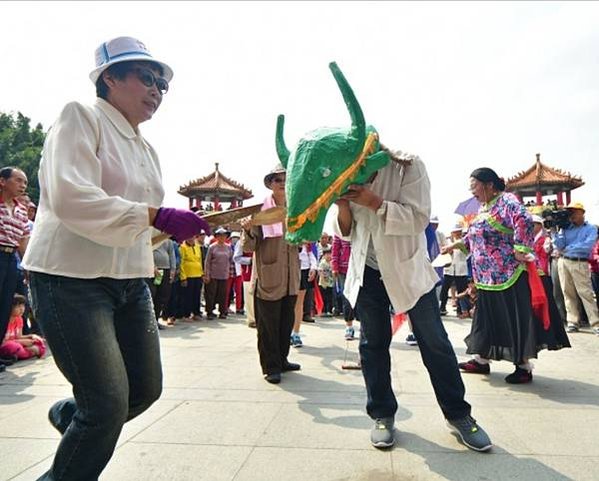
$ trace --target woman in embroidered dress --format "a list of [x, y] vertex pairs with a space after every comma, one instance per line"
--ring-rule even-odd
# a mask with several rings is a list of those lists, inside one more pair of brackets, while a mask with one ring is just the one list
[[526, 263], [533, 251], [533, 223], [529, 213], [513, 194], [504, 192], [506, 184], [491, 168], [480, 168], [471, 173], [470, 180], [470, 190], [482, 205], [478, 215], [471, 224], [464, 240], [449, 245], [443, 251], [448, 252], [457, 247], [471, 252], [472, 258], [473, 275], [478, 291], [478, 298], [470, 335], [465, 339], [468, 354], [473, 354], [474, 358], [458, 365], [465, 372], [489, 374], [489, 360], [507, 360], [515, 364], [515, 371], [504, 379], [511, 384], [532, 382], [532, 368], [528, 359], [536, 358], [539, 351], [545, 348], [558, 349], [565, 345], [556, 344], [551, 325], [547, 331], [533, 313]]

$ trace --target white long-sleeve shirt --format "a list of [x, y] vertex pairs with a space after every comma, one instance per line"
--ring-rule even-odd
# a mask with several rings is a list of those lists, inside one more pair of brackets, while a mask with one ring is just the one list
[[444, 274], [451, 276], [468, 276], [468, 264], [467, 266], [468, 255], [459, 249], [454, 249], [452, 252], [452, 262], [450, 266], [444, 268]]
[[304, 245], [299, 252], [300, 268], [302, 270], [312, 270], [316, 271], [318, 268], [318, 263], [312, 251], [307, 249]]
[[90, 107], [74, 102], [67, 104], [47, 136], [40, 165], [39, 178], [41, 194], [35, 229], [23, 261], [26, 270], [79, 278], [107, 277], [121, 279], [153, 276], [153, 261], [148, 212], [148, 207], [160, 207], [164, 196], [159, 161], [155, 151], [117, 109], [103, 99], [99, 99]]
[[432, 290], [439, 278], [427, 258], [426, 239], [424, 232], [429, 222], [431, 206], [430, 193], [430, 184], [424, 163], [418, 158], [414, 157], [410, 166], [403, 166], [393, 161], [378, 171], [378, 175], [368, 187], [384, 199], [382, 206], [375, 212], [368, 208], [349, 202], [353, 217], [351, 231], [348, 236], [342, 236], [338, 223], [334, 225], [337, 235], [351, 241], [352, 246], [344, 292], [351, 305], [355, 306], [361, 286], [365, 267], [369, 242], [371, 238], [381, 275], [391, 302], [396, 312], [405, 312], [412, 308], [421, 296]]

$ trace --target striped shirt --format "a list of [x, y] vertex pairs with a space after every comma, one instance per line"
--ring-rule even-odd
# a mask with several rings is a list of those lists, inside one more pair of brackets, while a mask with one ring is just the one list
[[4, 202], [0, 195], [0, 246], [11, 247], [18, 247], [22, 239], [29, 236], [30, 231], [29, 226], [29, 220], [27, 216], [27, 211], [26, 207], [15, 199], [13, 200], [14, 204], [14, 208], [13, 212]]

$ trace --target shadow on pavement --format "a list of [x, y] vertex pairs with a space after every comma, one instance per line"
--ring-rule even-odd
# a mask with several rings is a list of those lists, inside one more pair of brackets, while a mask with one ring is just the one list
[[[504, 479], [509, 479], [547, 481], [571, 481], [572, 479], [535, 459], [515, 456], [497, 446], [487, 453], [480, 453], [469, 451], [450, 450], [415, 434], [406, 432], [400, 432], [398, 438], [398, 444], [394, 451], [405, 450], [423, 458], [430, 471], [435, 473], [449, 481], [474, 481]], [[394, 469], [396, 473], [397, 479], [401, 479], [401, 465], [396, 465]]]
[[575, 380], [568, 380], [551, 378], [534, 374], [533, 382], [529, 384], [515, 385], [507, 384], [504, 380], [504, 375], [495, 374], [494, 376], [492, 371], [489, 376], [485, 376], [482, 380], [499, 389], [507, 389], [514, 392], [521, 392], [538, 396], [538, 397], [559, 403], [566, 404], [599, 406], [599, 386]]

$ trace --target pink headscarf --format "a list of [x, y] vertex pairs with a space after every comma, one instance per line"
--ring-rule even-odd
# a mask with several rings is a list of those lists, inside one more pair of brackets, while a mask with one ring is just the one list
[[[282, 221], [277, 223], [268, 225], [263, 225], [262, 228], [263, 238], [273, 238], [282, 237], [284, 233], [283, 225]], [[264, 201], [262, 206], [261, 211], [263, 211], [276, 206], [276, 204], [272, 194], [266, 197]]]

